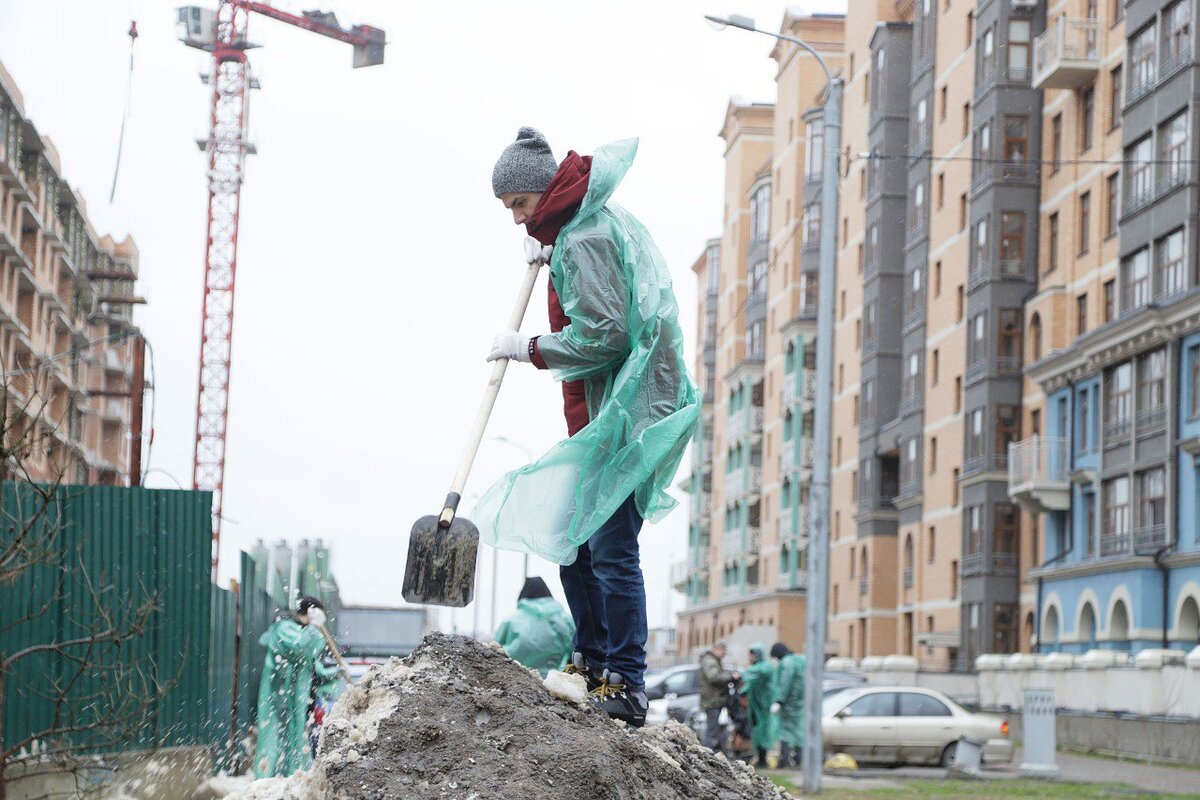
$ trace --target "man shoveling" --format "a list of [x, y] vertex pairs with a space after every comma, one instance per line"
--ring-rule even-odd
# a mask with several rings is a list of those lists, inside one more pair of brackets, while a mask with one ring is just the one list
[[493, 192], [543, 247], [551, 247], [549, 292], [550, 334], [530, 338], [510, 329], [497, 336], [488, 360], [507, 358], [550, 370], [563, 384], [564, 408], [569, 436], [534, 463], [505, 476], [485, 494], [473, 511], [482, 540], [500, 547], [534, 552], [561, 565], [560, 577], [576, 627], [571, 669], [585, 676], [595, 704], [611, 716], [637, 726], [643, 725], [648, 704], [643, 690], [647, 636], [646, 603], [637, 538], [644, 520], [656, 521], [677, 505], [667, 492], [700, 413], [698, 390], [686, 370], [676, 304], [667, 267], [645, 228], [631, 215], [608, 201], [636, 155], [636, 139], [601, 146], [591, 158], [572, 152], [558, 165], [545, 138], [533, 128], [522, 128], [497, 161], [493, 173]]

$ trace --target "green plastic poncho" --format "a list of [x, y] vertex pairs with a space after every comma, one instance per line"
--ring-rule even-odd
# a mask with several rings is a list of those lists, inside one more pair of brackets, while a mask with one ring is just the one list
[[322, 686], [337, 679], [337, 667], [325, 667], [318, 658], [326, 646], [325, 639], [315, 627], [305, 626], [289, 616], [275, 621], [258, 642], [267, 648], [258, 697], [257, 742], [255, 757], [255, 777], [289, 776], [298, 770], [308, 768], [312, 762], [310, 744], [305, 731], [314, 678]]
[[563, 668], [571, 656], [575, 629], [574, 621], [551, 596], [531, 599], [519, 599], [516, 613], [502, 623], [495, 635], [495, 639], [511, 658], [525, 666], [538, 671], [544, 679], [550, 670]]
[[699, 391], [687, 370], [677, 305], [668, 268], [646, 229], [631, 214], [607, 202], [636, 156], [636, 138], [601, 146], [593, 155], [588, 188], [579, 210], [557, 236], [550, 264], [550, 278], [570, 323], [563, 331], [538, 337], [538, 351], [558, 381], [584, 380], [590, 423], [574, 436], [558, 443], [537, 461], [504, 476], [487, 491], [470, 513], [484, 542], [501, 548], [530, 552], [562, 565], [573, 563], [577, 550], [633, 494], [639, 514], [654, 523], [678, 504], [667, 493], [700, 413]]
[[775, 684], [775, 700], [781, 707], [779, 714], [779, 737], [782, 744], [789, 746], [803, 746], [805, 741], [804, 716], [806, 661], [804, 656], [793, 653], [789, 653], [780, 660], [776, 671]]
[[749, 648], [751, 653], [757, 654], [758, 660], [741, 673], [742, 681], [741, 693], [748, 698], [750, 718], [752, 726], [752, 744], [755, 749], [770, 750], [778, 741], [778, 718], [769, 711], [775, 696], [775, 669], [767, 658], [764, 645], [756, 643]]

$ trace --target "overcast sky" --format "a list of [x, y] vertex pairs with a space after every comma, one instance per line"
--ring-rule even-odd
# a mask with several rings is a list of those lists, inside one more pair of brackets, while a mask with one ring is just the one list
[[[722, 142], [717, 136], [730, 95], [763, 102], [775, 98], [769, 39], [740, 31], [713, 32], [701, 14], [736, 11], [777, 30], [785, 3], [744, 0], [729, 9], [688, 0], [549, 0], [538, 2], [423, 0], [322, 0], [342, 21], [385, 28], [389, 41], [385, 65], [352, 71], [350, 47], [267, 19], [251, 19], [252, 65], [264, 86], [251, 100], [251, 134], [260, 152], [249, 160], [243, 199], [227, 457], [222, 581], [233, 575], [237, 552], [259, 539], [322, 537], [334, 543], [334, 568], [347, 602], [398, 604], [408, 530], [419, 516], [438, 512], [489, 371], [484, 359], [493, 336], [504, 327], [523, 269], [520, 230], [490, 192], [493, 161], [522, 124], [541, 128], [559, 157], [619, 138], [640, 136], [639, 156], [614, 200], [644, 220], [671, 266], [690, 348], [694, 338], [696, 286], [689, 267], [722, 223]], [[193, 141], [206, 133], [209, 102], [198, 75], [210, 67], [207, 56], [176, 41], [169, 0], [0, 0], [0, 58], [24, 94], [27, 114], [57, 144], [67, 181], [82, 191], [98, 232], [133, 233], [141, 251], [140, 293], [150, 301], [135, 313], [153, 348], [156, 391], [150, 486], [190, 486], [206, 210], [205, 161]], [[510, 369], [488, 431], [542, 452], [565, 434], [559, 391], [546, 374], [519, 364]], [[686, 556], [686, 504], [641, 535], [651, 626], [669, 622], [681, 601], [669, 588], [669, 564]], [[485, 439], [463, 503], [526, 458], [519, 449]], [[126, 88], [131, 17], [138, 21], [132, 104], [116, 201], [107, 203]], [[501, 552], [497, 620], [512, 609], [520, 583], [520, 555]], [[523, 329], [532, 335], [547, 330], [543, 288], [539, 287]], [[480, 560], [484, 576], [482, 626], [490, 625], [490, 550]], [[534, 558], [533, 565], [561, 598], [556, 567]], [[842, 12], [845, 0], [811, 0], [805, 9]], [[471, 627], [471, 610], [441, 617], [445, 626]], [[297, 13], [311, 3], [280, 0], [274, 5]]]

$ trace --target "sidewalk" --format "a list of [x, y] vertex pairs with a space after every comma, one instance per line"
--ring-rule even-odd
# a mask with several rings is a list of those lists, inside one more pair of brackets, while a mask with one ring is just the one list
[[[1158, 765], [1064, 752], [1058, 752], [1057, 762], [1061, 772], [1059, 780], [1077, 783], [1125, 784], [1143, 791], [1172, 794], [1190, 794], [1200, 798], [1200, 769], [1163, 765]], [[935, 767], [914, 767], [884, 768], [866, 767], [850, 775], [826, 775], [822, 781], [827, 788], [861, 790], [895, 788], [907, 780], [936, 780], [944, 777], [945, 769]], [[984, 767], [981, 775], [983, 779], [1000, 781], [1020, 778], [1019, 766], [1023, 756], [1021, 748], [1017, 748], [1013, 761], [1009, 764]], [[785, 772], [798, 787], [801, 783], [801, 773]]]

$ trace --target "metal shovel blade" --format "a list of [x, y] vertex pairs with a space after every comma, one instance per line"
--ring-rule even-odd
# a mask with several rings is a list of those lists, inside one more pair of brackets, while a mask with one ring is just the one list
[[439, 516], [430, 515], [421, 518], [414, 525], [411, 532], [402, 590], [406, 602], [463, 608], [473, 600], [479, 534], [475, 525], [465, 518], [455, 517], [448, 529], [439, 528]]

